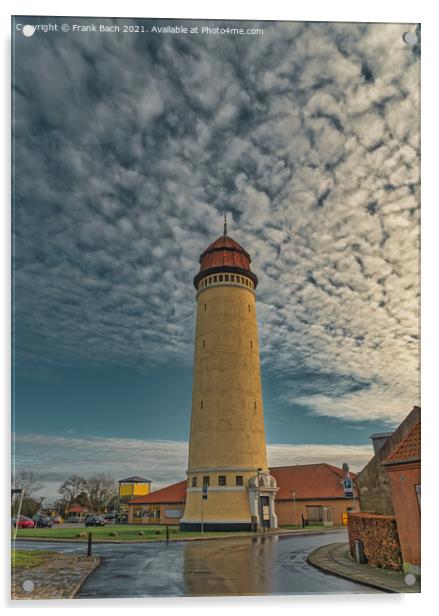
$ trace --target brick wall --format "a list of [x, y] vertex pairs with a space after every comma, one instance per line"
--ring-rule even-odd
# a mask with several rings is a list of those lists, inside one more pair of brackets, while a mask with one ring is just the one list
[[415, 565], [420, 565], [421, 561], [421, 521], [420, 508], [418, 498], [416, 491], [416, 485], [421, 483], [421, 476], [420, 463], [396, 465], [388, 468], [389, 477], [392, 489], [393, 502], [404, 563]]
[[[320, 500], [296, 500], [296, 507], [294, 508], [294, 500], [283, 500], [275, 501], [275, 511], [278, 518], [278, 522], [279, 526], [294, 525], [297, 517], [297, 525], [302, 525], [301, 516], [307, 517], [307, 512], [306, 505], [314, 506], [319, 505], [332, 507], [333, 526], [342, 526], [342, 514], [347, 512], [347, 508], [354, 508], [354, 503], [352, 499], [324, 499]], [[358, 499], [355, 503], [358, 507]], [[297, 516], [295, 514], [295, 509], [297, 512]]]
[[355, 558], [355, 539], [361, 540], [364, 546], [364, 551], [368, 564], [372, 566], [385, 568], [395, 570], [402, 570], [403, 564], [397, 528], [395, 517], [361, 512], [349, 513], [348, 520], [348, 528], [350, 551], [353, 558]]

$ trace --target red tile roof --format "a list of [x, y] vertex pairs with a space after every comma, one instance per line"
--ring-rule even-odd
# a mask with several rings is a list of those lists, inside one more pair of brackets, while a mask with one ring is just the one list
[[87, 511], [87, 508], [83, 506], [77, 504], [73, 504], [67, 508], [67, 511], [70, 512], [83, 512]]
[[400, 463], [404, 461], [413, 461], [421, 459], [421, 422], [414, 425], [404, 438], [393, 450], [383, 463], [384, 464]]
[[137, 497], [128, 501], [128, 504], [141, 504], [164, 503], [180, 503], [185, 501], [186, 497], [186, 491], [187, 481], [185, 480], [179, 482], [155, 491], [154, 491], [147, 495]]
[[218, 250], [226, 249], [241, 253], [246, 256], [249, 262], [251, 261], [250, 256], [246, 250], [237, 242], [229, 236], [223, 235], [209, 245], [207, 249], [204, 251], [200, 257], [200, 262], [205, 256], [213, 251]]
[[[275, 477], [279, 490], [276, 495], [276, 500], [293, 500], [292, 490], [296, 492], [296, 500], [304, 499], [323, 498], [344, 498], [344, 493], [342, 484], [343, 472], [340, 468], [324, 463], [316, 463], [318, 464], [301, 465], [278, 467], [273, 467], [269, 469], [271, 474]], [[355, 479], [357, 474], [351, 473], [351, 478]]]
[[248, 276], [253, 280], [255, 287], [257, 286], [257, 278], [251, 270], [250, 266], [251, 258], [247, 251], [229, 236], [223, 235], [213, 242], [200, 256], [200, 271], [195, 278], [196, 284], [203, 278], [202, 274], [206, 271], [206, 275], [218, 270], [229, 271], [236, 271]]

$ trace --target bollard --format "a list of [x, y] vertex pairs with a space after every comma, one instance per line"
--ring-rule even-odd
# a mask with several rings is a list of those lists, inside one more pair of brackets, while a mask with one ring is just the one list
[[364, 545], [362, 541], [358, 539], [356, 539], [354, 544], [355, 546], [355, 559], [358, 564], [366, 564], [367, 560], [364, 551]]
[[169, 528], [167, 524], [166, 527], [166, 541], [169, 542]]
[[89, 557], [91, 556], [92, 548], [92, 532], [88, 533], [88, 541], [87, 552], [87, 556]]

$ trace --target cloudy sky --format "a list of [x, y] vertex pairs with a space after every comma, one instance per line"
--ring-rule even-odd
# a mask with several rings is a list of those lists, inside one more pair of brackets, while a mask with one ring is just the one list
[[[269, 464], [326, 461], [360, 470], [370, 456], [369, 435], [394, 428], [419, 400], [419, 45], [407, 45], [401, 36], [416, 25], [253, 22], [229, 23], [192, 21], [19, 18], [16, 23], [68, 23], [71, 32], [37, 32], [29, 39], [14, 29], [14, 318], [14, 415], [16, 466], [40, 471], [49, 497], [69, 472], [112, 472], [115, 476], [137, 474], [149, 477], [156, 488], [184, 477], [190, 416], [195, 300], [192, 279], [197, 272], [199, 254], [222, 233], [222, 212], [227, 209], [230, 235], [249, 251], [258, 280], [257, 301]], [[225, 25], [261, 29], [264, 33], [243, 35], [73, 32], [73, 25], [102, 24], [199, 27]]]

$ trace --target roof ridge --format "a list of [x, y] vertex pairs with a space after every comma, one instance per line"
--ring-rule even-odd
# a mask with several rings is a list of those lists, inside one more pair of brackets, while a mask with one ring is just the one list
[[[398, 454], [402, 451], [409, 445], [412, 438], [421, 428], [421, 420], [420, 420], [414, 424], [407, 433], [399, 442], [390, 452], [383, 462], [385, 464], [394, 460], [398, 460]], [[415, 457], [413, 456], [406, 456], [407, 459]], [[421, 437], [421, 433], [419, 436]], [[419, 455], [420, 458], [420, 452]]]
[[[317, 465], [324, 466], [322, 465], [331, 466], [324, 462], [317, 462], [317, 463], [297, 464], [290, 465], [276, 466], [272, 466], [268, 467], [271, 469], [288, 468], [294, 468], [298, 467], [298, 468], [306, 466], [319, 466]], [[336, 468], [338, 467], [333, 467]]]

